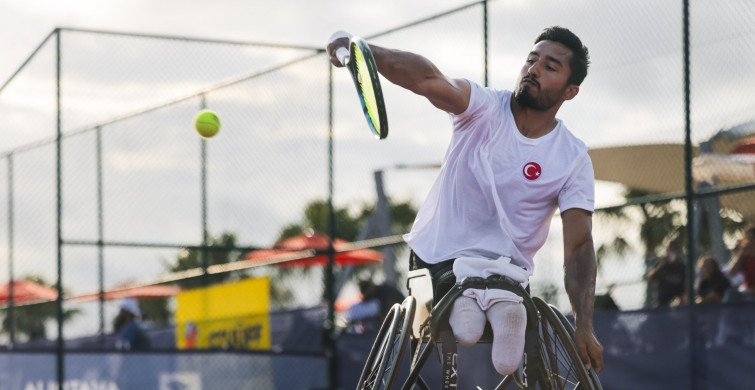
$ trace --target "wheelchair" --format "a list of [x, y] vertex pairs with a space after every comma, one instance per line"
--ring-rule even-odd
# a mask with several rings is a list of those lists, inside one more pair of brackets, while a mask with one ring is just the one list
[[[444, 389], [457, 389], [456, 344], [448, 320], [453, 303], [466, 289], [473, 288], [479, 289], [492, 288], [509, 290], [521, 296], [527, 313], [524, 354], [519, 369], [510, 375], [504, 376], [495, 389], [538, 389], [557, 390], [568, 389], [603, 390], [593, 369], [587, 370], [580, 358], [573, 340], [574, 330], [571, 324], [562, 313], [539, 298], [530, 296], [527, 291], [511, 278], [497, 275], [487, 278], [466, 278], [457, 284], [450, 265], [431, 276], [430, 270], [423, 268], [409, 271], [407, 283], [410, 295], [400, 304], [394, 304], [382, 324], [367, 359], [358, 383], [358, 390], [393, 389], [402, 367], [401, 363], [406, 354], [410, 357], [409, 373], [400, 389], [407, 390], [418, 388], [425, 390], [431, 389], [421, 375], [424, 364], [433, 352], [438, 353], [438, 344], [442, 345], [441, 362], [441, 384]], [[492, 342], [492, 332], [488, 323], [479, 343]], [[442, 297], [436, 301], [435, 296]]]

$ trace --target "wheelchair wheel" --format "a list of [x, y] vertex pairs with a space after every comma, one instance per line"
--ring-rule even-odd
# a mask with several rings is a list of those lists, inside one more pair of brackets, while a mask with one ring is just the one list
[[539, 313], [540, 321], [540, 352], [543, 362], [542, 368], [544, 371], [541, 379], [540, 388], [558, 390], [596, 390], [578, 353], [571, 334], [567, 330], [553, 309], [543, 301], [537, 298], [532, 299]]
[[415, 311], [415, 298], [409, 295], [401, 305], [395, 304], [388, 313], [379, 331], [366, 362], [359, 381], [357, 390], [391, 389], [397, 377], [403, 355], [410, 337], [412, 323]]
[[[547, 305], [552, 308], [554, 312], [562, 323], [564, 327], [570, 335], [572, 340], [574, 335], [574, 329], [572, 325], [568, 320], [564, 314], [551, 305]], [[591, 381], [593, 388], [597, 390], [602, 390], [602, 386], [599, 380], [597, 374], [592, 367], [588, 372], [588, 375]]]

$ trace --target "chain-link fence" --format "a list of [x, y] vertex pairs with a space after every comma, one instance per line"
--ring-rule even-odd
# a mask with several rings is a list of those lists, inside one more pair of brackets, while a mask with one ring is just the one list
[[[185, 289], [260, 276], [271, 277], [272, 310], [283, 323], [305, 323], [319, 329], [328, 316], [322, 311], [327, 266], [283, 267], [240, 263], [252, 252], [310, 228], [360, 241], [396, 261], [386, 268], [367, 262], [353, 269], [336, 264], [334, 305], [357, 294], [354, 276], [394, 281], [403, 292], [408, 261], [396, 224], [375, 222], [402, 201], [418, 208], [430, 187], [451, 136], [447, 116], [413, 94], [383, 83], [391, 132], [388, 139], [377, 143], [367, 134], [347, 71], [332, 69], [320, 48], [248, 42], [234, 42], [68, 29], [55, 30], [0, 90], [0, 114], [14, 133], [4, 142], [0, 163], [0, 243], [7, 254], [0, 261], [0, 283], [30, 279], [49, 290], [62, 289], [66, 297], [59, 312], [54, 302], [30, 305], [15, 287], [3, 313], [3, 342], [10, 347], [52, 351], [60, 317], [66, 350], [112, 348], [118, 296], [136, 295], [155, 332], [174, 327], [175, 290], [146, 289], [157, 286], [179, 286]], [[643, 1], [627, 3], [588, 2], [580, 6], [542, 1], [474, 3], [366, 38], [376, 44], [424, 54], [446, 74], [511, 90], [524, 57], [542, 27], [558, 24], [571, 28], [591, 50], [592, 66], [578, 96], [564, 105], [558, 117], [589, 146], [598, 181], [593, 231], [600, 265], [597, 292], [627, 311], [651, 305], [656, 289], [644, 277], [670, 237], [693, 238], [694, 257], [710, 251], [724, 265], [746, 222], [755, 218], [753, 155], [747, 144], [755, 135], [755, 76], [748, 61], [755, 53], [754, 6], [746, 1], [692, 2], [689, 11], [689, 56], [685, 58], [683, 7], [676, 1]], [[561, 223], [556, 216], [548, 240], [537, 256], [532, 292], [570, 311], [563, 287]], [[301, 334], [298, 342], [272, 338], [272, 348], [320, 357], [329, 340], [318, 332]], [[193, 117], [203, 107], [218, 112], [223, 126], [213, 139], [203, 140], [193, 131]], [[153, 349], [174, 350], [177, 336], [169, 332], [153, 338]], [[55, 361], [38, 366], [46, 379], [55, 380]], [[685, 193], [686, 162], [693, 168], [689, 176], [698, 195]], [[94, 364], [99, 355], [77, 355], [64, 358]], [[692, 148], [689, 161], [684, 157], [687, 124]], [[0, 388], [19, 389], [25, 384], [2, 380]], [[345, 233], [347, 219], [360, 222], [358, 230]], [[689, 62], [689, 94], [685, 95], [685, 60]], [[319, 247], [301, 256], [322, 255], [328, 248]], [[228, 354], [225, 363], [243, 365]], [[685, 97], [691, 99], [686, 123]], [[332, 378], [312, 379], [325, 386]], [[255, 388], [285, 388], [273, 383]], [[382, 193], [390, 200], [381, 206]]]

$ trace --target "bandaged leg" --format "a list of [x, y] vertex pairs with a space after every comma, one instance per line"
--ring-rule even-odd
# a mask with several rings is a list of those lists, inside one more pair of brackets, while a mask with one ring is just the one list
[[459, 344], [467, 346], [475, 344], [481, 338], [486, 322], [485, 314], [479, 306], [475, 299], [463, 296], [459, 296], [455, 301], [449, 318], [449, 322], [453, 332]]
[[508, 302], [497, 302], [490, 307], [486, 312], [488, 321], [490, 322], [493, 333], [492, 360], [496, 371], [503, 375], [507, 375], [513, 373], [518, 367], [523, 356], [523, 352], [525, 339], [526, 317], [526, 311], [522, 303]]

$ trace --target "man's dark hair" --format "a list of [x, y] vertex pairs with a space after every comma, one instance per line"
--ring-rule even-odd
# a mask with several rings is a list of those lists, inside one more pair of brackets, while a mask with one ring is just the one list
[[544, 29], [541, 33], [535, 40], [535, 44], [545, 40], [560, 43], [572, 51], [572, 55], [570, 59], [569, 64], [571, 70], [571, 74], [568, 81], [571, 84], [580, 85], [586, 76], [590, 63], [588, 50], [577, 36], [568, 29], [558, 26], [553, 26]]
[[375, 293], [375, 287], [376, 287], [373, 281], [371, 280], [359, 280], [358, 284], [360, 291], [360, 292], [363, 296], [363, 298], [367, 298], [368, 299], [372, 298]]

